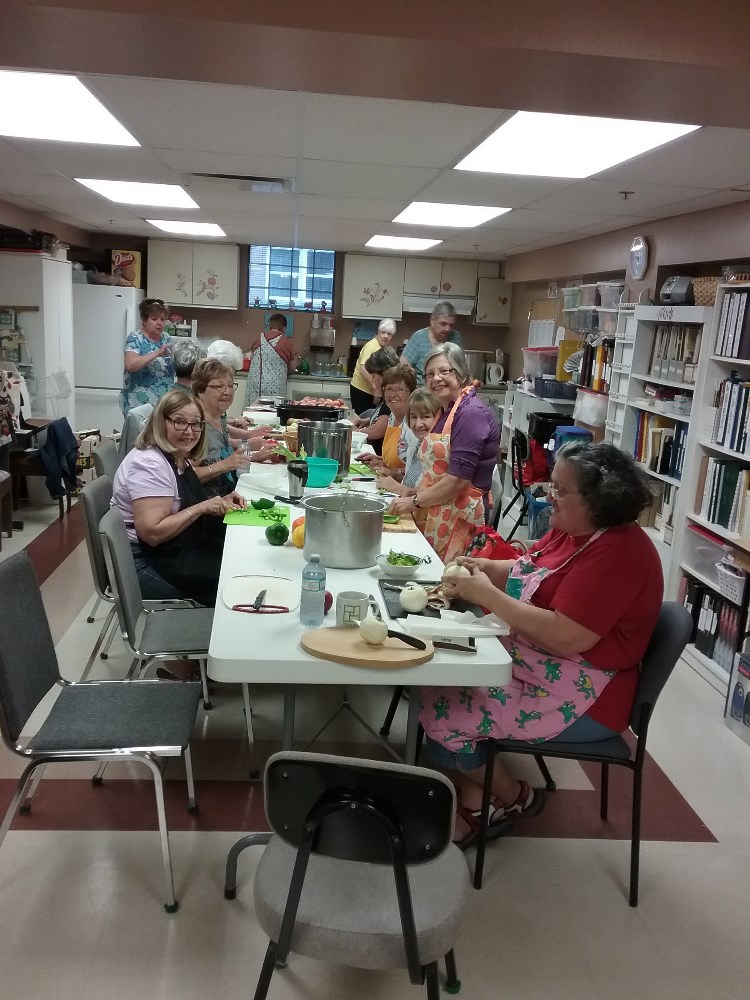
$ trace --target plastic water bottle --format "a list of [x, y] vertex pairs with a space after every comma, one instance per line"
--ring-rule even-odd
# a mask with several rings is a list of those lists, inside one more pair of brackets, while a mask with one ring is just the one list
[[324, 617], [326, 571], [320, 560], [320, 554], [311, 554], [309, 561], [303, 569], [301, 583], [300, 621], [303, 626], [315, 628], [322, 625]]

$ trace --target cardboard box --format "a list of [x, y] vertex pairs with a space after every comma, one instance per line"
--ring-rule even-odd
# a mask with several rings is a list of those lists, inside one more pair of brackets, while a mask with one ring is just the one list
[[111, 253], [111, 274], [121, 277], [129, 286], [141, 288], [141, 270], [142, 256], [141, 252], [133, 250], [113, 249]]

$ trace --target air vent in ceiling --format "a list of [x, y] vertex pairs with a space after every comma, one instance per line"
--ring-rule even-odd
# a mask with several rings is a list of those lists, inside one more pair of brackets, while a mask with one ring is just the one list
[[206, 186], [214, 188], [222, 188], [245, 192], [264, 193], [287, 193], [296, 191], [296, 182], [294, 178], [285, 178], [218, 173], [191, 173], [186, 176], [186, 186]]

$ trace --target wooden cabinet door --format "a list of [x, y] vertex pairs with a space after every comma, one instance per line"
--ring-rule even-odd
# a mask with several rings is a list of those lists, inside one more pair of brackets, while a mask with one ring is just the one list
[[357, 254], [346, 254], [344, 261], [343, 291], [341, 312], [344, 317], [380, 319], [387, 318], [401, 319], [404, 288], [405, 258], [397, 257]]
[[478, 289], [475, 324], [506, 325], [510, 323], [512, 285], [500, 278], [480, 278], [478, 280]]
[[477, 293], [477, 261], [451, 260], [442, 261], [441, 282], [439, 293], [440, 297], [450, 300], [451, 295], [474, 298]]
[[239, 259], [238, 246], [234, 244], [212, 243], [194, 243], [193, 248], [192, 299], [194, 306], [237, 309], [238, 305], [238, 267]]
[[163, 299], [166, 303], [185, 306], [192, 304], [193, 243], [187, 241], [167, 240], [148, 240], [147, 296]]
[[431, 295], [438, 295], [440, 291], [442, 268], [442, 262], [438, 259], [413, 257], [415, 258], [406, 258], [405, 269], [404, 292], [408, 294]]

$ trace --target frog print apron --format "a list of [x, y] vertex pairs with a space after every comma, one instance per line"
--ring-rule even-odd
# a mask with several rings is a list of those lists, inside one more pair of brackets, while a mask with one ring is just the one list
[[[485, 523], [484, 492], [469, 484], [457, 497], [452, 500], [423, 509], [416, 509], [414, 513], [415, 520], [427, 540], [444, 563], [448, 563], [457, 556], [465, 553], [476, 529]], [[428, 433], [420, 445], [419, 456], [422, 462], [423, 474], [419, 489], [430, 487], [437, 482], [447, 473], [450, 459], [450, 436], [456, 411], [465, 398], [476, 391], [474, 386], [466, 386], [452, 407], [441, 433]]]
[[247, 406], [254, 402], [261, 396], [285, 396], [287, 383], [288, 369], [286, 362], [274, 348], [285, 334], [281, 334], [269, 341], [263, 333], [260, 339], [260, 344], [253, 356], [247, 381], [245, 404]]
[[[512, 657], [512, 680], [501, 687], [480, 688], [476, 687], [423, 689], [420, 720], [428, 735], [454, 752], [468, 754], [473, 752], [477, 740], [488, 738], [542, 742], [556, 737], [588, 710], [600, 695], [615, 673], [594, 668], [581, 656], [556, 656], [530, 643], [515, 633], [501, 640]], [[601, 529], [556, 570], [537, 566], [529, 555], [523, 555], [515, 563], [506, 585], [506, 594], [528, 604], [544, 578], [567, 565], [604, 533]]]

